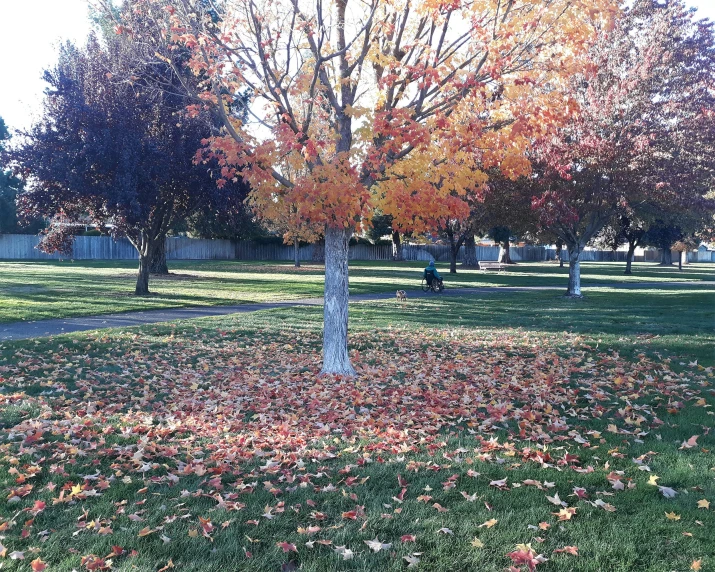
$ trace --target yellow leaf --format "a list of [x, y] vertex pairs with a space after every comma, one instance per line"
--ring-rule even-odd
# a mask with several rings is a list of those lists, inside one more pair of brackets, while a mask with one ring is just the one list
[[481, 527], [485, 527], [490, 528], [497, 524], [498, 520], [496, 519], [491, 519], [478, 526]]
[[73, 486], [71, 490], [70, 496], [75, 496], [81, 493], [82, 491], [82, 485], [78, 485], [80, 484]]
[[696, 571], [697, 571], [701, 570], [702, 566], [702, 559], [697, 559], [692, 562], [690, 569]]
[[479, 539], [475, 537], [471, 542], [470, 545], [476, 548], [483, 548], [484, 546], [483, 542]]
[[145, 527], [138, 533], [138, 537], [142, 537], [147, 536], [151, 534], [156, 531], [149, 528], [150, 527]]
[[697, 501], [697, 505], [699, 509], [700, 508], [709, 509], [710, 505], [710, 503], [708, 500], [704, 499]]
[[670, 520], [674, 520], [676, 521], [681, 519], [681, 516], [676, 514], [673, 512], [667, 513], [669, 512], [665, 512], [665, 516]]
[[188, 536], [192, 538], [196, 538], [198, 535], [198, 531], [195, 529], [190, 529], [188, 532]]
[[650, 475], [649, 479], [647, 484], [655, 486], [659, 486], [657, 484], [657, 480], [661, 477], [659, 477], [655, 475]]

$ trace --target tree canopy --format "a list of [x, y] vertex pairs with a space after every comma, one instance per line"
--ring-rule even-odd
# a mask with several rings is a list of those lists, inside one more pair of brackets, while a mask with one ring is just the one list
[[715, 126], [713, 79], [715, 75], [715, 46], [712, 23], [696, 20], [681, 0], [637, 0], [617, 22], [614, 29], [600, 34], [589, 53], [583, 70], [571, 78], [569, 97], [577, 111], [570, 120], [547, 137], [541, 139], [537, 148], [540, 176], [533, 181], [537, 191], [532, 205], [538, 213], [542, 227], [549, 229], [568, 246], [571, 261], [568, 294], [580, 296], [579, 265], [580, 252], [619, 210], [637, 210], [647, 205], [670, 210], [712, 209], [712, 202], [704, 198], [714, 184]]
[[[139, 67], [123, 38], [114, 36], [104, 45], [92, 35], [84, 48], [68, 44], [61, 47], [57, 66], [44, 74], [48, 85], [42, 119], [24, 134], [25, 140], [11, 155], [16, 173], [28, 181], [28, 187], [18, 199], [25, 216], [56, 216], [55, 222], [45, 239], [46, 249], [65, 248], [79, 222], [107, 226], [114, 236], [126, 236], [137, 249], [141, 261], [136, 294], [148, 293], [149, 261], [157, 249], [162, 247], [168, 230], [199, 209], [222, 211], [240, 209], [247, 187], [239, 183], [218, 187], [209, 166], [194, 164], [193, 157], [204, 139], [212, 134], [215, 119], [207, 112], [186, 116], [187, 97], [177, 87], [186, 79], [174, 75], [166, 62], [156, 61]], [[170, 82], [161, 89], [145, 79], [152, 76]]]

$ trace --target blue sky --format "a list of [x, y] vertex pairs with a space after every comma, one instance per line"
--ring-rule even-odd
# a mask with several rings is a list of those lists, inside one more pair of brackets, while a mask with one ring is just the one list
[[[10, 128], [27, 128], [37, 115], [45, 83], [41, 79], [43, 69], [51, 66], [56, 59], [57, 45], [61, 40], [83, 41], [89, 30], [87, 0], [29, 0], [25, 2], [14, 0], [0, 0], [0, 98], [0, 113]], [[698, 8], [699, 15], [715, 20], [715, 0], [687, 0], [690, 5]]]

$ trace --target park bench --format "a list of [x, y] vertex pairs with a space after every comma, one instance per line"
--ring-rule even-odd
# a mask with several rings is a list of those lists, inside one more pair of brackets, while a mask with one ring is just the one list
[[498, 272], [503, 270], [506, 271], [507, 265], [499, 262], [491, 261], [478, 261], [479, 268], [482, 270], [497, 270]]

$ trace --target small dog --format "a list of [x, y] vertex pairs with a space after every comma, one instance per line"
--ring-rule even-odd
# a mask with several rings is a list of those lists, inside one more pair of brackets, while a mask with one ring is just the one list
[[406, 291], [402, 290], [397, 290], [396, 293], [396, 299], [399, 301], [405, 301], [407, 300], [407, 296]]

